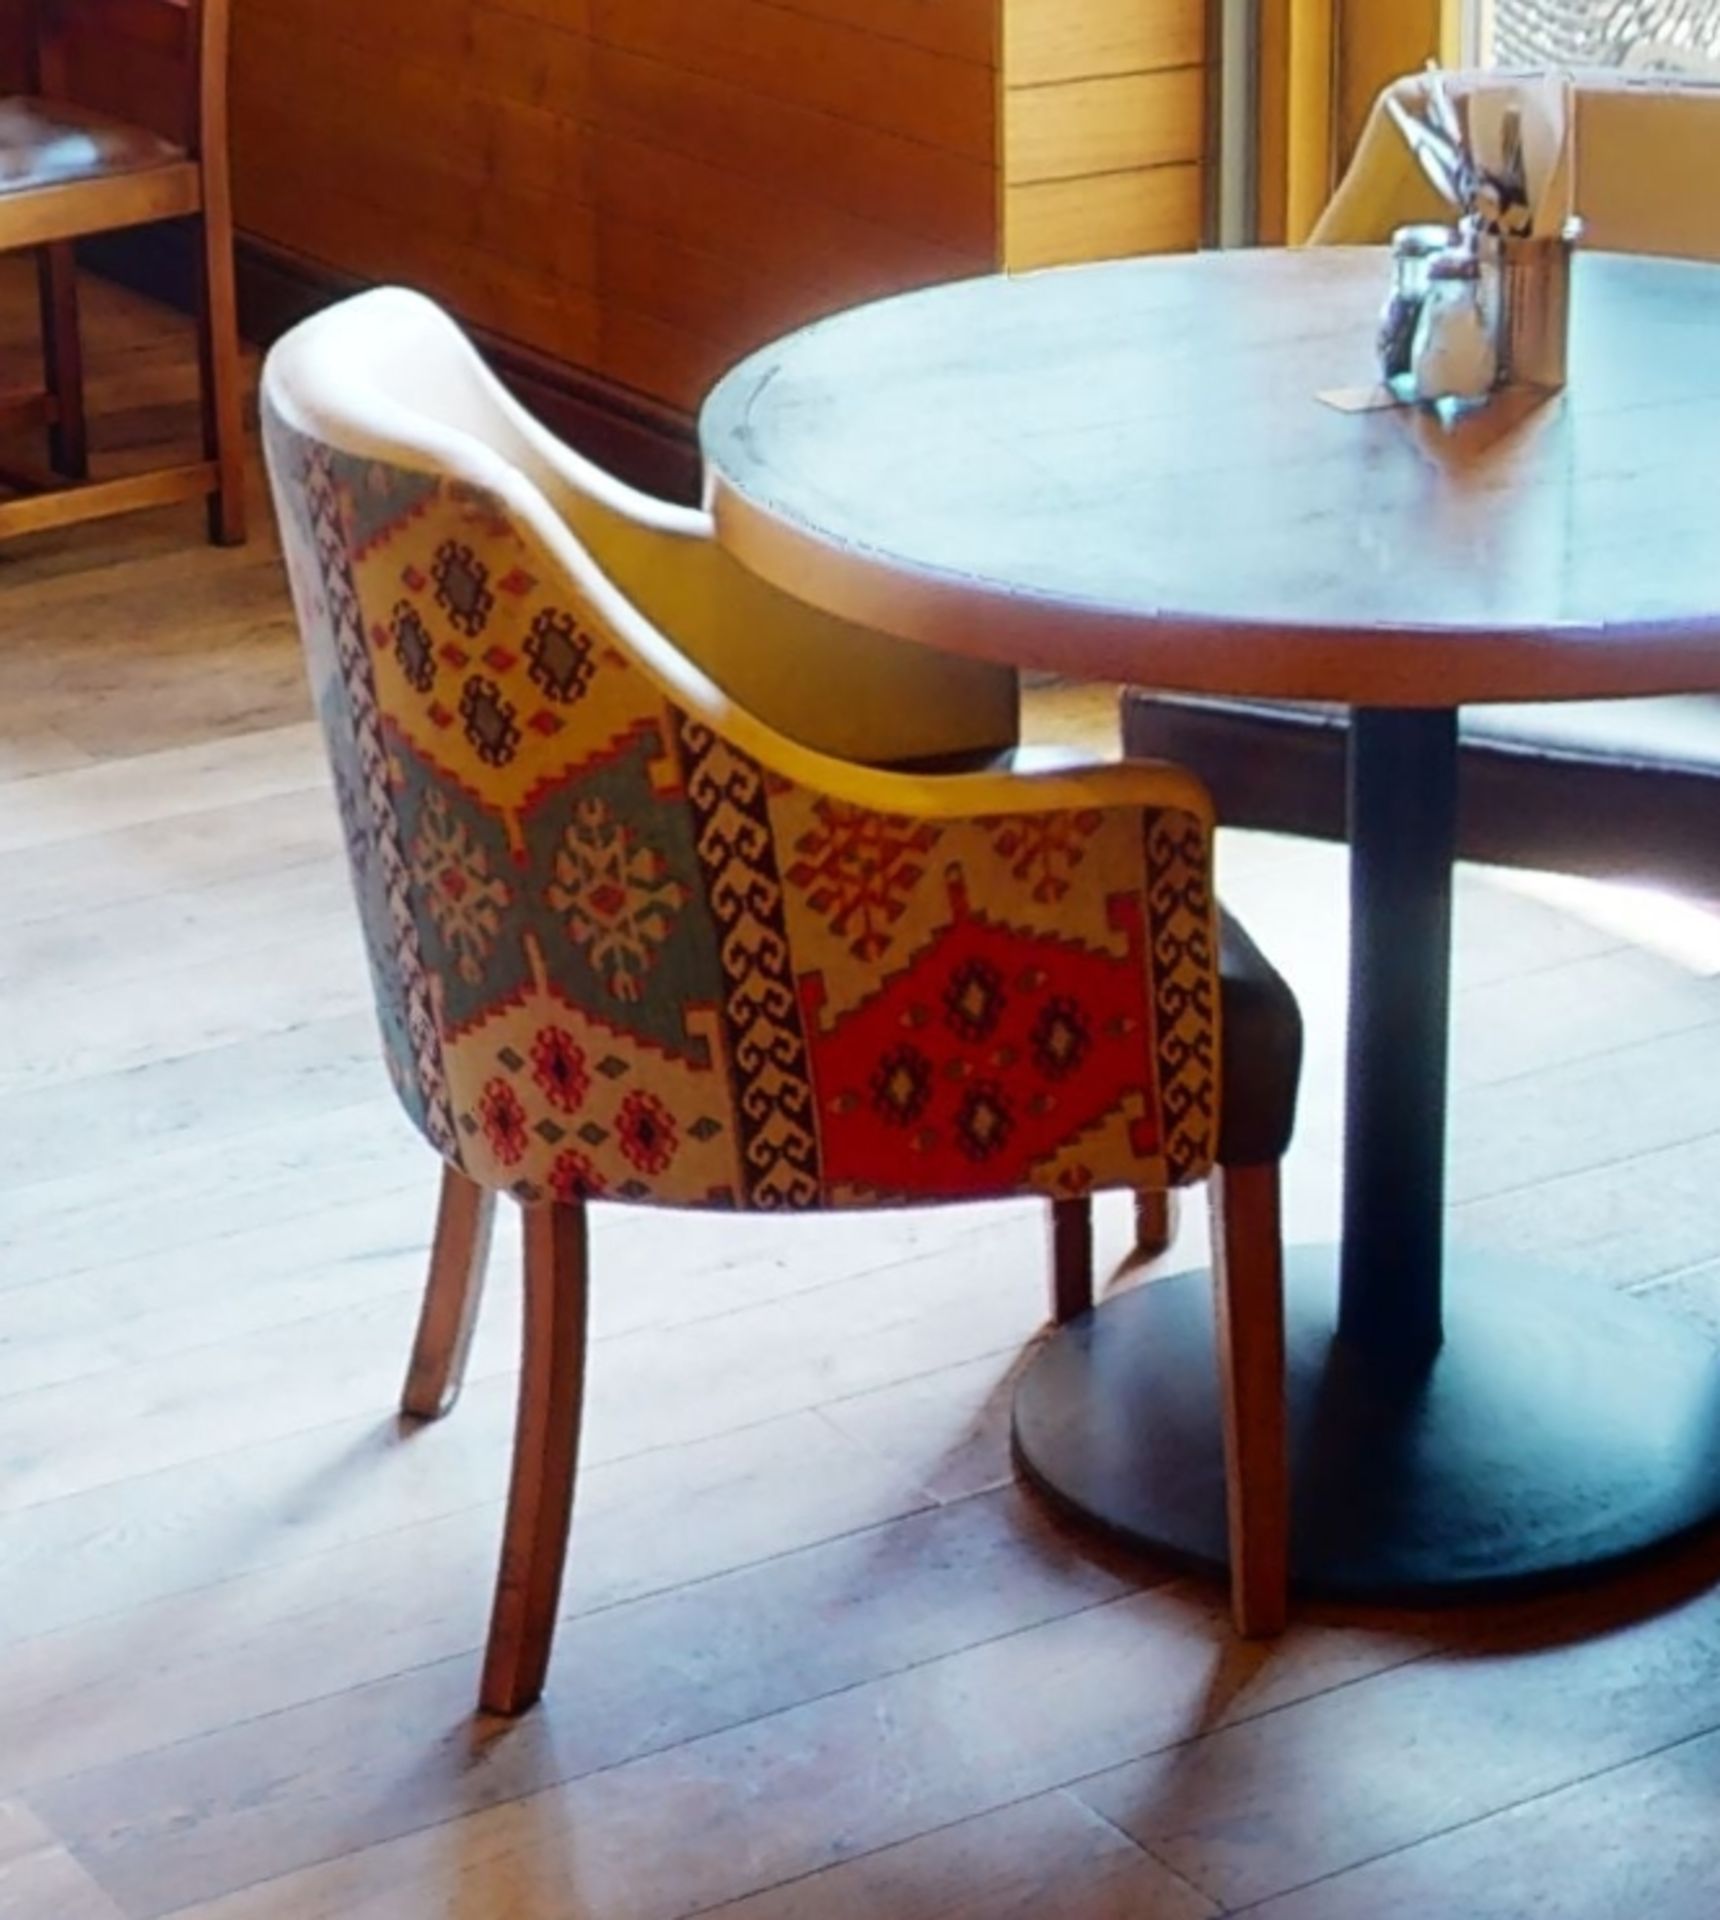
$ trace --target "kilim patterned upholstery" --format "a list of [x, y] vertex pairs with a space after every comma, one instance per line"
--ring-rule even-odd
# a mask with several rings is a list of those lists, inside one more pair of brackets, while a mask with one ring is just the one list
[[[319, 352], [314, 321], [264, 386], [266, 444], [317, 704], [327, 735], [391, 1072], [407, 1111], [443, 1157], [479, 1184], [531, 1201], [602, 1198], [688, 1206], [799, 1210], [1033, 1192], [1064, 1199], [1102, 1188], [1150, 1189], [1200, 1180], [1213, 1164], [1218, 1125], [1218, 989], [1209, 807], [1199, 786], [1173, 767], [1093, 767], [1074, 773], [914, 777], [816, 755], [741, 711], [618, 594], [533, 482], [478, 437], [368, 393], [361, 369], [295, 381]], [[421, 326], [421, 301], [387, 292], [375, 300]]]

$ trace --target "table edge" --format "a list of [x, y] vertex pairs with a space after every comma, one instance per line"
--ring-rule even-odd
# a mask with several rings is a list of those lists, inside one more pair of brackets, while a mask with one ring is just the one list
[[940, 651], [1079, 678], [1179, 693], [1409, 708], [1720, 692], [1720, 608], [1711, 616], [1613, 626], [1411, 627], [1247, 620], [1126, 609], [1067, 597], [1032, 594], [975, 578], [923, 570], [820, 532], [766, 507], [728, 477], [706, 450], [707, 500], [719, 541], [740, 563], [778, 588], [828, 613]]

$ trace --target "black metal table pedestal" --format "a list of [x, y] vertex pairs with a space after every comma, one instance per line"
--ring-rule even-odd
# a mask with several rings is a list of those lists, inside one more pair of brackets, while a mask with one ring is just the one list
[[[1305, 1593], [1425, 1600], [1555, 1582], [1609, 1567], [1720, 1518], [1720, 1355], [1696, 1333], [1639, 1302], [1485, 1253], [1444, 1254], [1443, 1219], [1452, 862], [1455, 838], [1457, 719], [1445, 711], [1357, 711], [1351, 733], [1351, 954], [1342, 1249], [1293, 1251], [1287, 1270], [1293, 1581]], [[1223, 1463], [1208, 1275], [1191, 1273], [1134, 1290], [1059, 1332], [1022, 1377], [1015, 1404], [1015, 1447], [1024, 1472], [1058, 1504], [1119, 1537], [1179, 1560], [1216, 1566], [1226, 1559]]]

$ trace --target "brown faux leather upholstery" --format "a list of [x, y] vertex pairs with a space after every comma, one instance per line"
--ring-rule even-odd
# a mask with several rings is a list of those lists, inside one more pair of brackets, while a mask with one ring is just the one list
[[[1653, 880], [1720, 897], [1720, 698], [1690, 696], [1630, 701], [1469, 708], [1460, 717], [1459, 853], [1465, 858], [1498, 864]], [[1338, 707], [1130, 693], [1124, 697], [1124, 742], [1130, 756], [1173, 759], [1201, 776], [1224, 824], [1338, 839], [1345, 833], [1347, 714]]]
[[1224, 1168], [1276, 1163], [1288, 1149], [1294, 1128], [1303, 1046], [1303, 1028], [1299, 1006], [1290, 988], [1237, 920], [1221, 907], [1220, 952], [1222, 1106], [1217, 1161]]
[[69, 104], [19, 96], [0, 100], [0, 194], [41, 189], [182, 162], [187, 158], [183, 149], [149, 131]]

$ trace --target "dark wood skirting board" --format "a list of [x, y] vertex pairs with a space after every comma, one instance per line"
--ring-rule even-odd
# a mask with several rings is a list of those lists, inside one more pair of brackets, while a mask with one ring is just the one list
[[[666, 498], [692, 503], [699, 497], [700, 473], [695, 426], [690, 419], [642, 394], [484, 330], [472, 328], [473, 337], [499, 375], [523, 403], [570, 444], [633, 485]], [[241, 232], [235, 249], [241, 325], [245, 338], [264, 347], [306, 316], [368, 284], [361, 278]], [[80, 257], [91, 270], [184, 311], [191, 311], [195, 266], [194, 238], [184, 223], [161, 223], [80, 243]]]
[[[1496, 740], [1465, 738], [1460, 754], [1459, 854], [1479, 862], [1608, 877], [1642, 878], [1720, 895], [1720, 846], [1712, 828], [1720, 792], [1720, 772], [1514, 749]], [[1123, 701], [1123, 740], [1131, 757], [1172, 759], [1197, 773], [1212, 792], [1220, 820], [1230, 825], [1339, 840], [1345, 836], [1347, 723], [1341, 710], [1184, 700], [1130, 692]]]

